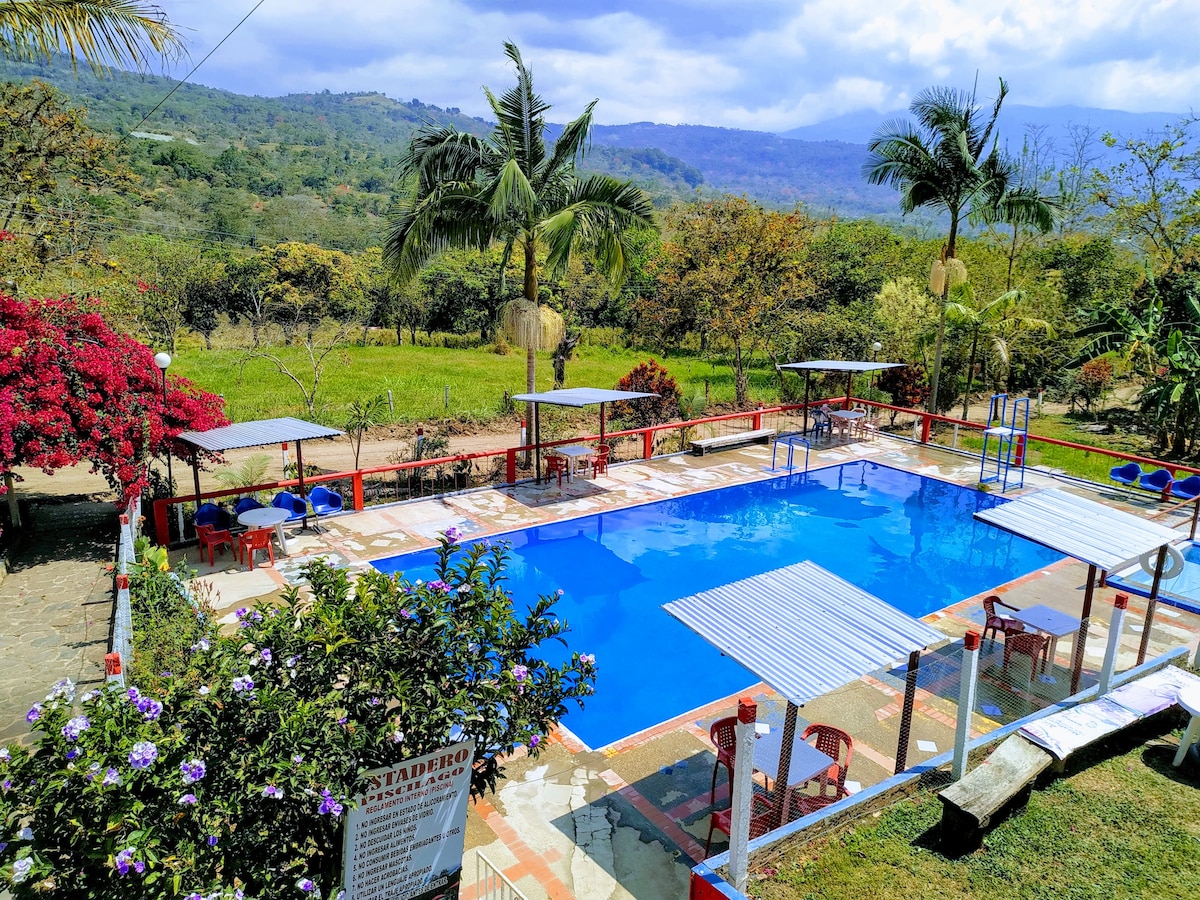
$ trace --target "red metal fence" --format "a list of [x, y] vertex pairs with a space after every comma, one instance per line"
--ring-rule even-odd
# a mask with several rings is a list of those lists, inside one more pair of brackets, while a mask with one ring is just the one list
[[[536, 449], [531, 445], [432, 458], [342, 472], [305, 477], [305, 485], [336, 482], [354, 510], [361, 511], [370, 506], [484, 486], [515, 484], [523, 473], [530, 478], [534, 470], [521, 459]], [[690, 437], [718, 435], [773, 426], [779, 432], [800, 430], [805, 404], [790, 404], [607, 433], [606, 440], [612, 448], [611, 461], [645, 460], [686, 449]], [[252, 486], [156, 500], [152, 505], [156, 541], [163, 546], [171, 541], [168, 509], [176, 503], [194, 503], [261, 492], [276, 491], [298, 486], [297, 479]], [[923, 444], [932, 443], [935, 422], [982, 432], [983, 424], [852, 397], [851, 402], [914, 418], [913, 440]], [[1167, 469], [1173, 474], [1200, 473], [1200, 469], [1097, 447], [1029, 434], [1029, 444], [1043, 443], [1108, 457], [1123, 463], [1131, 461]], [[542, 443], [542, 448], [599, 440], [598, 433]], [[810, 401], [809, 408], [829, 403], [830, 399]]]

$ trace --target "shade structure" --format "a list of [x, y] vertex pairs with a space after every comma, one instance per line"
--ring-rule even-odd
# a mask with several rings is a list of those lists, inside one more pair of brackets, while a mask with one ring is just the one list
[[[763, 680], [787, 699], [775, 789], [786, 795], [799, 705], [890, 664], [907, 654], [909, 663], [896, 758], [896, 772], [904, 771], [910, 733], [920, 651], [929, 645], [947, 640], [946, 636], [812, 562], [804, 561], [664, 604], [664, 610]], [[774, 826], [782, 823], [786, 803], [780, 796], [775, 804]]]
[[1079, 686], [1098, 570], [1108, 573], [1148, 556], [1157, 554], [1137, 662], [1143, 663], [1147, 651], [1168, 546], [1184, 537], [1168, 527], [1058, 489], [1045, 489], [1022, 496], [990, 509], [976, 512], [974, 518], [1088, 564], [1089, 568], [1081, 613], [1080, 628], [1074, 643], [1071, 692], [1075, 693]]
[[603, 444], [605, 432], [605, 404], [610, 402], [660, 396], [656, 393], [583, 387], [514, 395], [511, 399], [515, 401], [532, 403], [534, 411], [535, 453], [535, 477], [540, 482], [540, 425], [539, 408], [541, 404], [546, 404], [578, 408], [590, 405], [600, 405], [600, 443]]
[[[238, 423], [201, 432], [186, 431], [180, 434], [178, 439], [194, 448], [215, 452], [291, 442], [295, 442], [299, 488], [302, 499], [306, 497], [301, 441], [309, 439], [338, 437], [344, 435], [342, 431], [291, 417], [279, 418]], [[198, 453], [194, 449], [192, 453], [192, 462], [196, 500], [198, 505], [200, 494]], [[305, 514], [303, 525], [307, 527], [308, 520]]]
[[837, 372], [845, 372], [847, 376], [846, 398], [848, 403], [851, 396], [852, 379], [854, 374], [905, 366], [905, 363], [863, 361], [820, 360], [781, 364], [778, 368], [804, 371], [805, 375], [804, 409], [802, 431], [807, 432], [807, 418], [811, 375], [812, 371]]
[[812, 562], [804, 561], [665, 604], [663, 608], [722, 652], [745, 667], [797, 706], [886, 666], [911, 653], [947, 639], [946, 635]]
[[1115, 571], [1137, 561], [1142, 556], [1182, 539], [1183, 535], [1166, 526], [1062, 490], [1050, 488], [1028, 494], [986, 510], [977, 511], [974, 518], [1106, 571]]

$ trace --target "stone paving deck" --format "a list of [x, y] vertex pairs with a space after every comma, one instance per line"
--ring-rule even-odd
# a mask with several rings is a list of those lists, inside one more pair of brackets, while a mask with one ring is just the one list
[[12, 569], [0, 586], [0, 708], [0, 745], [27, 737], [30, 731], [23, 716], [34, 703], [43, 700], [51, 684], [65, 676], [82, 685], [98, 685], [104, 678], [103, 658], [107, 648], [112, 605], [112, 579], [103, 566], [113, 560], [118, 514], [111, 503], [38, 504], [31, 513], [30, 531], [14, 558]]
[[[474, 900], [475, 853], [482, 852], [530, 898], [627, 898], [677, 900], [686, 894], [689, 868], [703, 856], [710, 812], [709, 791], [714, 755], [707, 734], [712, 720], [734, 712], [737, 697], [727, 697], [598, 751], [584, 747], [565, 730], [550, 736], [537, 759], [521, 755], [510, 761], [497, 793], [474, 804], [468, 821], [463, 900]], [[197, 565], [201, 578], [211, 586], [223, 622], [249, 598], [270, 596], [299, 579], [298, 566], [317, 554], [358, 569], [376, 559], [433, 545], [436, 534], [452, 526], [474, 537], [769, 477], [770, 447], [750, 447], [701, 457], [677, 456], [613, 466], [605, 477], [544, 485], [526, 484], [388, 506], [322, 521], [323, 535], [291, 533], [288, 559], [249, 572], [226, 558]], [[827, 721], [853, 734], [855, 751], [850, 781], [865, 788], [893, 772], [905, 672], [898, 667], [875, 673], [807, 704], [802, 714], [808, 721]], [[981, 665], [980, 707], [972, 717], [972, 734], [982, 734], [1066, 695], [1072, 640], [1064, 639], [1047, 677], [1024, 681], [1019, 663], [1009, 678], [1001, 675], [1002, 644], [985, 645]], [[958, 681], [958, 653], [952, 645], [925, 655], [919, 679], [909, 765], [952, 748]], [[878, 440], [814, 448], [811, 468], [867, 458], [961, 484], [977, 483], [979, 460], [884, 437]], [[1017, 607], [1043, 603], [1077, 614], [1087, 567], [1064, 560], [995, 590]], [[1200, 640], [1199, 618], [1162, 605], [1150, 641], [1150, 655]], [[1103, 657], [1114, 589], [1098, 590], [1085, 656], [1085, 687]], [[925, 618], [953, 641], [984, 623], [978, 596]], [[1147, 515], [1158, 509], [1151, 499], [1140, 496], [1132, 506], [1120, 491], [1088, 490], [1030, 470], [1025, 489], [1055, 485]], [[1120, 669], [1133, 665], [1145, 603], [1134, 596], [1121, 643]], [[749, 692], [759, 704], [759, 719], [782, 721], [783, 702], [761, 684]], [[717, 809], [729, 801], [723, 775], [716, 796]], [[715, 834], [713, 852], [725, 848]]]

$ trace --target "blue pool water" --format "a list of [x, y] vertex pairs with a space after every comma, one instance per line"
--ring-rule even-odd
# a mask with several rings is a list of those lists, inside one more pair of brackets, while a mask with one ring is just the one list
[[[1189, 542], [1181, 547], [1185, 564], [1182, 572], [1176, 578], [1164, 578], [1160, 585], [1160, 601], [1200, 615], [1200, 543]], [[1108, 583], [1115, 587], [1121, 587], [1139, 595], [1148, 597], [1154, 579], [1138, 565], [1108, 578]]]
[[[507, 586], [520, 603], [560, 588], [565, 592], [556, 609], [572, 628], [567, 638], [571, 650], [595, 654], [599, 671], [596, 692], [583, 710], [572, 709], [563, 723], [594, 749], [757, 683], [758, 679], [661, 610], [663, 603], [808, 558], [913, 616], [922, 616], [1060, 559], [1050, 551], [973, 520], [973, 513], [1005, 501], [995, 496], [869, 462], [856, 462], [805, 474], [740, 485], [518, 531], [502, 536], [513, 543]], [[375, 568], [414, 580], [435, 578], [433, 550], [375, 561]]]

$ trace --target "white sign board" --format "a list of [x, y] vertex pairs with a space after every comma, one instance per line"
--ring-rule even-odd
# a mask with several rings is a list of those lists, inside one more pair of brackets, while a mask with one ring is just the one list
[[367, 772], [371, 784], [347, 816], [344, 859], [346, 900], [410, 900], [414, 898], [457, 898], [461, 871], [474, 742], [467, 741], [391, 766]]

